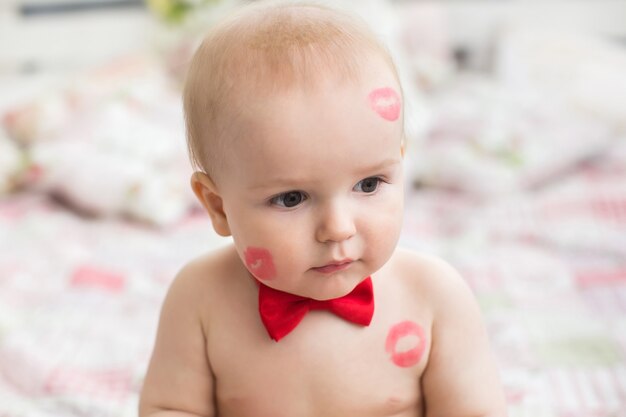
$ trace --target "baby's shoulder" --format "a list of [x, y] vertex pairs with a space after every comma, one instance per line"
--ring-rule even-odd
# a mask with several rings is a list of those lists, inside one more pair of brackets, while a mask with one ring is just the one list
[[389, 262], [390, 272], [408, 282], [424, 286], [436, 286], [448, 283], [458, 279], [458, 273], [451, 265], [439, 257], [402, 248], [397, 248]]
[[392, 274], [407, 291], [428, 299], [435, 305], [441, 302], [451, 302], [460, 297], [466, 297], [470, 291], [465, 281], [455, 268], [442, 259], [435, 256], [416, 252], [399, 247], [395, 252], [388, 265], [388, 272]]
[[170, 295], [183, 299], [190, 303], [195, 301], [201, 304], [207, 302], [206, 297], [219, 297], [219, 293], [223, 291], [228, 282], [232, 282], [233, 275], [237, 274], [240, 266], [234, 246], [230, 245], [207, 253], [193, 259], [183, 266], [174, 279], [169, 290]]

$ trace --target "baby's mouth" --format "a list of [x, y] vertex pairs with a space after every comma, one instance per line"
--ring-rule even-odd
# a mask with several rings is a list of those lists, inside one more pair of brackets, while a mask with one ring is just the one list
[[354, 260], [348, 259], [337, 261], [333, 261], [325, 265], [317, 267], [312, 267], [313, 270], [321, 273], [328, 274], [339, 271], [344, 270], [350, 267]]

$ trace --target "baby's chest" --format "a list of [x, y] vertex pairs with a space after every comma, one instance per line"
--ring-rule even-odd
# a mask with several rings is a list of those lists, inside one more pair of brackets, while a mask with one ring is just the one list
[[214, 349], [212, 361], [217, 382], [216, 397], [222, 415], [321, 416], [339, 415], [344, 416], [420, 415], [421, 401], [419, 380], [426, 364], [430, 349], [429, 324], [419, 318], [396, 315], [379, 315], [369, 327], [356, 326], [324, 312], [311, 312], [295, 330], [279, 342], [270, 341], [266, 334], [253, 332], [240, 334], [238, 343], [233, 344], [227, 349]]

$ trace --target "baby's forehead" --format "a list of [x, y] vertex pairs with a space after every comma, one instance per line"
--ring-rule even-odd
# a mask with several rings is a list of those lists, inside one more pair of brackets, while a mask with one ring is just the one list
[[243, 109], [239, 112], [242, 131], [247, 135], [257, 133], [267, 140], [276, 134], [294, 140], [313, 131], [326, 136], [326, 132], [337, 126], [341, 126], [345, 135], [350, 135], [363, 126], [368, 126], [379, 134], [390, 136], [402, 131], [402, 100], [400, 92], [391, 75], [381, 76], [375, 73], [375, 75], [364, 76], [362, 80], [343, 82], [331, 79], [326, 82], [320, 82], [316, 87], [306, 88], [296, 87], [278, 92], [256, 96], [250, 95], [242, 105]]
[[[364, 77], [359, 81], [341, 82], [334, 80], [306, 89], [296, 87], [260, 97], [251, 95], [243, 102], [232, 134], [227, 140], [229, 145], [224, 148], [230, 167], [240, 171], [242, 164], [248, 166], [262, 166], [257, 172], [273, 172], [279, 170], [286, 176], [290, 173], [304, 172], [312, 178], [321, 176], [316, 170], [332, 162], [327, 160], [329, 149], [334, 154], [355, 155], [382, 139], [392, 149], [399, 148], [403, 129], [401, 116], [402, 112], [401, 97], [391, 75], [384, 77]], [[363, 160], [373, 165], [380, 155], [375, 152]], [[363, 171], [355, 159], [351, 169], [358, 172]], [[334, 171], [347, 164], [334, 164]], [[292, 161], [295, 165], [285, 165], [285, 160]], [[307, 171], [301, 171], [307, 166], [312, 168]]]
[[[364, 59], [358, 72], [352, 77], [330, 70], [304, 82], [297, 82], [278, 84], [247, 83], [246, 87], [232, 96], [233, 101], [231, 121], [236, 121], [239, 131], [234, 137], [248, 136], [252, 132], [265, 131], [266, 139], [276, 132], [287, 131], [292, 133], [300, 129], [301, 125], [310, 122], [312, 129], [320, 128], [324, 130], [330, 123], [339, 122], [346, 126], [359, 126], [370, 123], [396, 126], [393, 131], [403, 131], [402, 113], [403, 105], [401, 89], [393, 73], [382, 59], [374, 56]], [[279, 83], [275, 78], [273, 82]]]

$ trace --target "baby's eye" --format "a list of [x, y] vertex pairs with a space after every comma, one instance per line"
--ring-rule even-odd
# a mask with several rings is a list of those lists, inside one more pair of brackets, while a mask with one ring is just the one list
[[366, 193], [373, 193], [377, 189], [381, 179], [377, 177], [369, 177], [360, 181], [355, 185], [354, 190]]
[[271, 204], [287, 208], [291, 208], [296, 206], [306, 199], [306, 196], [302, 192], [298, 191], [290, 191], [285, 193], [277, 195], [270, 200]]

